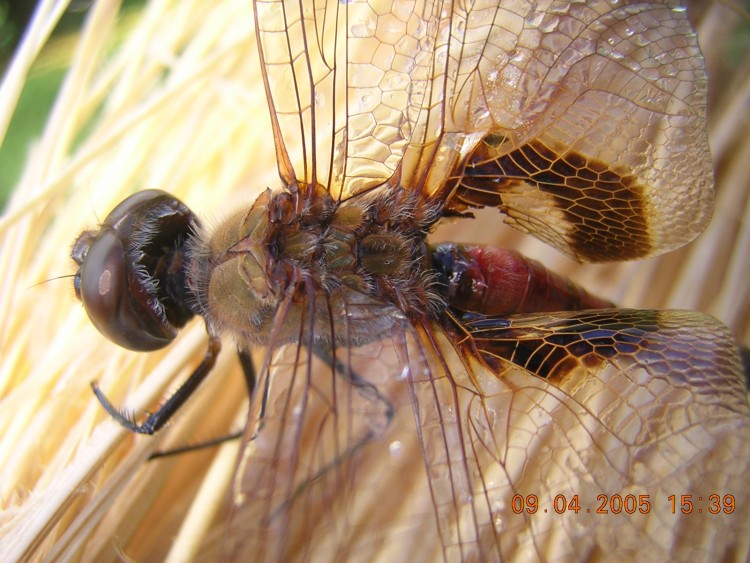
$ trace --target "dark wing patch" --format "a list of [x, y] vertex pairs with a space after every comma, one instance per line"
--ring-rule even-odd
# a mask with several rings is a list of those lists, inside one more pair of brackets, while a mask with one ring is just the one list
[[572, 150], [559, 154], [536, 140], [511, 152], [498, 155], [491, 145], [491, 138], [478, 146], [468, 159], [464, 171], [446, 208], [447, 212], [461, 212], [470, 207], [494, 206], [504, 211], [513, 225], [540, 238], [546, 242], [583, 261], [622, 261], [652, 254], [644, 189], [635, 176], [613, 170], [605, 163], [590, 159]]
[[565, 378], [578, 373], [579, 369], [596, 371], [607, 361], [615, 357], [632, 356], [652, 345], [648, 337], [659, 338], [661, 312], [650, 310], [607, 310], [585, 311], [577, 314], [561, 313], [562, 318], [556, 319], [556, 315], [538, 316], [525, 315], [500, 319], [473, 314], [465, 314], [460, 319], [460, 323], [469, 336], [463, 342], [466, 354], [478, 354], [494, 372], [502, 371], [505, 362], [509, 362], [553, 383], [560, 384]]

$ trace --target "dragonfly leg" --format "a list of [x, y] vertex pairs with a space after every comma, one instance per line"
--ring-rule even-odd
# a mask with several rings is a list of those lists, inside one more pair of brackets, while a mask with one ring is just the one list
[[368, 401], [372, 403], [380, 403], [383, 407], [384, 422], [377, 428], [373, 428], [329, 462], [321, 467], [312, 475], [297, 485], [288, 499], [274, 509], [268, 518], [269, 522], [289, 509], [296, 499], [302, 495], [306, 488], [352, 457], [361, 449], [373, 440], [379, 437], [390, 424], [394, 416], [394, 408], [392, 403], [385, 397], [381, 393], [376, 386], [368, 381], [334, 355], [331, 347], [316, 343], [312, 350], [315, 355], [324, 362], [340, 377], [352, 385], [352, 387]]
[[[218, 445], [228, 441], [240, 438], [244, 433], [244, 428], [231, 433], [194, 444], [178, 447], [163, 451], [156, 451], [149, 456], [148, 460], [151, 460], [200, 450]], [[248, 396], [251, 397], [257, 380], [255, 366], [250, 353], [245, 350], [237, 348], [238, 356], [248, 390]]]
[[99, 388], [96, 383], [92, 383], [92, 388], [96, 397], [108, 414], [129, 431], [137, 433], [152, 435], [164, 426], [168, 421], [184, 404], [214, 367], [217, 358], [221, 348], [221, 342], [217, 337], [210, 335], [207, 351], [201, 363], [189, 377], [165, 403], [155, 412], [150, 414], [143, 424], [136, 423], [132, 415], [113, 406]]
[[379, 391], [377, 387], [361, 376], [349, 366], [345, 365], [339, 358], [334, 357], [330, 346], [324, 346], [319, 343], [314, 346], [313, 353], [332, 368], [336, 374], [348, 382], [364, 397], [369, 401], [382, 403], [385, 408], [386, 423], [384, 427], [389, 425], [394, 415], [394, 410], [393, 406]]

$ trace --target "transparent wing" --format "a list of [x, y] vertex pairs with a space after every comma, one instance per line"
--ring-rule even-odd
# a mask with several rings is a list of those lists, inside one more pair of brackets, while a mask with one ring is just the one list
[[[736, 503], [750, 494], [744, 474], [750, 466], [750, 454], [745, 445], [750, 437], [750, 413], [733, 342], [725, 328], [709, 317], [693, 312], [605, 310], [520, 316], [503, 319], [468, 315], [452, 319], [447, 335], [422, 326], [419, 342], [409, 352], [416, 407], [445, 560], [499, 560], [523, 553], [525, 560], [593, 560], [606, 558], [614, 547], [625, 557], [717, 560], [748, 550], [748, 508]], [[692, 508], [678, 506], [687, 497]], [[674, 511], [670, 495], [677, 495]]]
[[[382, 461], [389, 458], [395, 432], [403, 430], [403, 419], [410, 423], [411, 409], [395, 409], [403, 400], [405, 381], [397, 376], [403, 370], [388, 340], [346, 344], [347, 326], [334, 326], [325, 312], [330, 307], [345, 306], [352, 317], [376, 305], [369, 299], [341, 303], [334, 297], [317, 309], [316, 318], [306, 315], [297, 318], [288, 301], [281, 307], [274, 328], [297, 329], [299, 342], [274, 347], [279, 332], [273, 330], [268, 353], [257, 384], [234, 485], [234, 511], [231, 520], [229, 559], [262, 561], [367, 559], [366, 554], [377, 552], [386, 530], [394, 528], [398, 516], [387, 510], [382, 493]], [[379, 311], [397, 321], [404, 318], [391, 307], [379, 303]], [[414, 443], [416, 435], [412, 422], [407, 437]], [[334, 331], [345, 336], [332, 346]], [[374, 515], [372, 505], [381, 507]]]
[[328, 0], [318, 3], [259, 1], [255, 3], [256, 24], [265, 85], [273, 122], [278, 164], [282, 180], [291, 189], [305, 189], [309, 186], [323, 186], [338, 200], [363, 190], [383, 183], [392, 177], [413, 134], [413, 128], [425, 97], [426, 79], [432, 67], [438, 6], [431, 2], [405, 3], [373, 0], [369, 2]]

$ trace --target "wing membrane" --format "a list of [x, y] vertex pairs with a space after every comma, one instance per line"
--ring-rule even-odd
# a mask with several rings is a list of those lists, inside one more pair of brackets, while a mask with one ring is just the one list
[[[279, 338], [270, 338], [267, 356], [257, 384], [236, 476], [230, 552], [231, 561], [252, 555], [253, 560], [307, 560], [319, 558], [342, 560], [376, 550], [382, 540], [380, 530], [392, 527], [397, 519], [393, 514], [381, 511], [377, 517], [372, 514], [372, 503], [385, 507], [378, 484], [377, 459], [387, 457], [394, 432], [404, 425], [392, 422], [400, 391], [406, 384], [397, 375], [403, 370], [389, 342], [376, 341], [334, 346], [325, 334], [341, 333], [344, 343], [349, 335], [345, 326], [335, 326], [323, 312], [332, 305], [319, 296], [317, 317], [297, 317], [287, 301], [279, 310], [273, 326], [286, 332], [291, 327], [298, 330], [299, 342], [278, 346]], [[316, 334], [313, 327], [321, 328], [320, 315], [329, 328]], [[351, 316], [362, 303], [347, 303]], [[414, 441], [415, 432], [412, 425], [404, 441]], [[383, 313], [399, 317], [398, 313], [383, 305]]]
[[265, 83], [272, 116], [281, 178], [288, 187], [323, 185], [338, 200], [389, 180], [396, 170], [420, 110], [433, 53], [435, 8], [431, 3], [395, 3], [379, 1], [361, 2], [340, 2], [331, 0], [316, 3], [256, 1], [256, 22]]
[[[722, 511], [708, 527], [697, 511], [673, 514], [668, 495], [693, 495], [693, 500], [715, 494], [745, 498], [749, 492], [740, 471], [727, 471], [727, 464], [746, 468], [750, 460], [743, 445], [750, 436], [750, 413], [741, 380], [737, 356], [725, 327], [698, 313], [609, 310], [545, 315], [521, 315], [508, 319], [469, 317], [457, 321], [447, 339], [425, 326], [416, 348], [411, 351], [412, 383], [432, 494], [437, 510], [442, 544], [447, 560], [508, 559], [521, 552], [536, 560], [605, 558], [613, 544], [630, 557], [644, 556], [720, 558], [746, 549], [746, 508], [730, 514]], [[550, 349], [563, 350], [555, 362], [538, 361], [555, 357]], [[631, 494], [627, 511], [617, 503]], [[450, 340], [463, 355], [457, 358]]]

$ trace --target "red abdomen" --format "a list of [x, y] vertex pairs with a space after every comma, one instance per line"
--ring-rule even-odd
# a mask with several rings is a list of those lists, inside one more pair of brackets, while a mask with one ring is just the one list
[[512, 251], [488, 246], [445, 243], [431, 247], [432, 264], [439, 276], [444, 296], [451, 307], [464, 311], [490, 315], [507, 315], [519, 313], [550, 312], [555, 311], [609, 308], [615, 306], [610, 302], [591, 295], [579, 286], [548, 270], [541, 264]]

